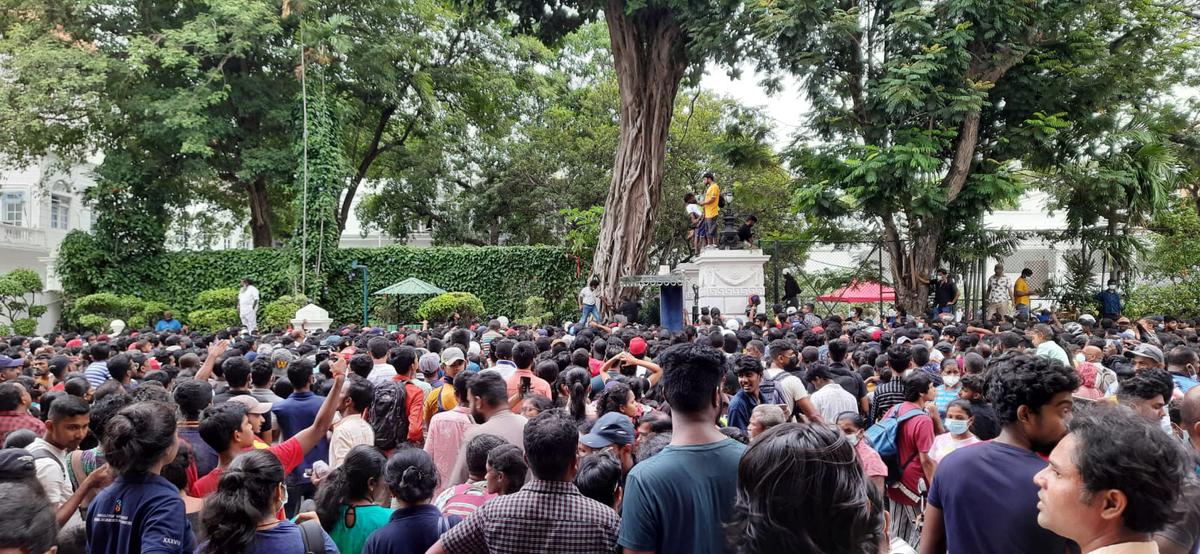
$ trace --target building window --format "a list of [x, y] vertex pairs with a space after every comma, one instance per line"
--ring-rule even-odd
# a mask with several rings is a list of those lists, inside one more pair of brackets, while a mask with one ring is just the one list
[[51, 195], [51, 207], [50, 220], [51, 228], [65, 230], [69, 229], [70, 201], [69, 197], [57, 195]]
[[24, 226], [25, 222], [25, 210], [26, 204], [24, 191], [5, 191], [0, 197], [0, 223], [18, 226]]

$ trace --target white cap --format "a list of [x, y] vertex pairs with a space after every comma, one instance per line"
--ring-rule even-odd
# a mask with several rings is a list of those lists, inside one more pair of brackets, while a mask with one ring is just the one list
[[477, 356], [481, 354], [481, 345], [477, 342], [473, 341], [468, 344], [468, 354], [471, 355]]

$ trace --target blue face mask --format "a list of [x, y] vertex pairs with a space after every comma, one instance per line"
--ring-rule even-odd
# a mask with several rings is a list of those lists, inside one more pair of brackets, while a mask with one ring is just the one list
[[953, 435], [961, 435], [966, 433], [969, 427], [969, 423], [967, 420], [947, 419], [944, 422], [947, 431]]

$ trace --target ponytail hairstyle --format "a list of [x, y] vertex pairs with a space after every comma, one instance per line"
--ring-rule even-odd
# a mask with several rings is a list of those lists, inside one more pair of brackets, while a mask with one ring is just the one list
[[381, 479], [387, 460], [375, 447], [367, 445], [357, 445], [351, 449], [344, 459], [343, 463], [321, 482], [315, 498], [316, 512], [323, 528], [328, 532], [332, 532], [340, 515], [341, 506], [357, 500], [373, 500], [374, 493], [372, 479], [377, 482]]
[[277, 488], [284, 480], [283, 466], [277, 457], [268, 450], [254, 450], [238, 456], [221, 474], [217, 490], [206, 498], [201, 514], [201, 523], [207, 534], [208, 541], [201, 550], [201, 554], [246, 553], [253, 544], [258, 523], [276, 511], [275, 501]]
[[130, 405], [122, 409], [106, 423], [102, 445], [107, 463], [120, 475], [145, 474], [167, 454], [176, 443], [176, 421], [175, 410], [165, 403], [156, 401], [146, 401]]
[[587, 417], [586, 412], [586, 403], [588, 399], [588, 391], [590, 387], [591, 377], [588, 369], [576, 368], [567, 371], [560, 375], [559, 384], [567, 388], [569, 395], [565, 403], [572, 418], [579, 422], [585, 421]]
[[430, 455], [421, 449], [410, 446], [399, 448], [387, 463], [385, 477], [388, 487], [394, 497], [406, 503], [413, 504], [429, 501], [432, 497], [438, 483], [438, 476], [437, 469]]

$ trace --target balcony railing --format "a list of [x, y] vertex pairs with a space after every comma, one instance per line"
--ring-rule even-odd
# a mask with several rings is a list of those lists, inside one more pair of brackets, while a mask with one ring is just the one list
[[32, 249], [41, 249], [47, 247], [46, 236], [44, 230], [6, 224], [0, 224], [0, 245]]

